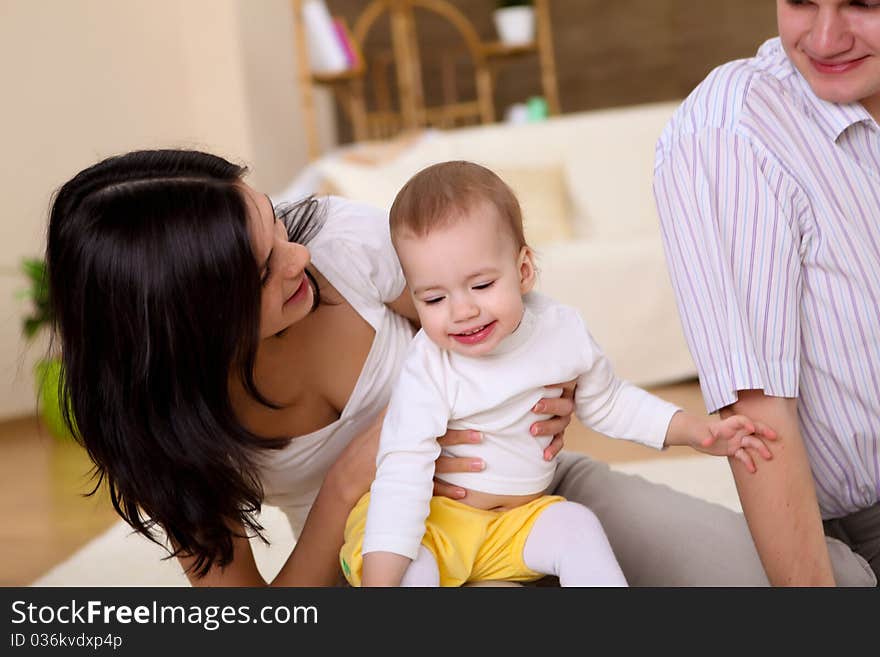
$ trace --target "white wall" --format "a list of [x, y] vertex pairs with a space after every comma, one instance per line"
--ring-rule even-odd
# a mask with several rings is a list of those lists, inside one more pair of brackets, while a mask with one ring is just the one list
[[[0, 188], [3, 192], [0, 219], [0, 419], [34, 412], [32, 363], [45, 352], [44, 341], [26, 348], [19, 329], [28, 305], [14, 296], [26, 283], [18, 271], [21, 258], [43, 251], [47, 211], [52, 192], [77, 171], [105, 156], [139, 148], [188, 147], [209, 150], [251, 167], [249, 182], [270, 192], [284, 186], [306, 162], [306, 138], [302, 133], [290, 1], [281, 0], [0, 0], [0, 83], [3, 89], [0, 107]], [[332, 131], [332, 120], [326, 120], [325, 132]]]

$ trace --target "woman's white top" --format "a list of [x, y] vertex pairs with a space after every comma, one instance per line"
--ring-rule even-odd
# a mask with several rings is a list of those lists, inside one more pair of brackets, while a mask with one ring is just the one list
[[[371, 424], [387, 404], [413, 333], [410, 323], [384, 305], [398, 298], [404, 290], [405, 282], [396, 254], [391, 244], [387, 212], [365, 204], [352, 202], [336, 196], [321, 200], [326, 217], [324, 225], [309, 245], [313, 265], [367, 322], [376, 331], [373, 343], [353, 391], [338, 420], [315, 432], [294, 438], [282, 451], [262, 451], [260, 477], [265, 493], [264, 503], [282, 508], [289, 518], [294, 534], [298, 536], [328, 469], [348, 443]], [[344, 353], [347, 345], [339, 344], [340, 353]]]
[[362, 552], [386, 551], [414, 558], [424, 533], [432, 493], [435, 461], [442, 451], [436, 440], [450, 428], [482, 431], [482, 443], [457, 445], [443, 451], [453, 456], [482, 458], [487, 466], [482, 472], [438, 474], [438, 478], [469, 489], [504, 495], [526, 495], [545, 491], [552, 481], [557, 460], [545, 461], [542, 453], [551, 438], [537, 439], [528, 433], [531, 423], [550, 416], [536, 416], [531, 409], [541, 398], [550, 396], [544, 385], [576, 379], [575, 412], [583, 424], [607, 435], [662, 449], [670, 420], [678, 408], [616, 377], [605, 355], [593, 339], [576, 310], [534, 293], [525, 296], [525, 310], [518, 328], [486, 356], [472, 357], [441, 349], [421, 330], [412, 342], [391, 399], [381, 432], [376, 478], [372, 487]]

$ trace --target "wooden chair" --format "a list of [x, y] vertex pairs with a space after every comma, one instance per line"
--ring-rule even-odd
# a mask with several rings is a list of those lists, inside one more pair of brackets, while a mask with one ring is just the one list
[[[490, 123], [494, 121], [491, 74], [480, 38], [468, 19], [454, 6], [443, 0], [372, 0], [360, 14], [352, 31], [352, 39], [360, 61], [353, 69], [332, 75], [317, 75], [310, 70], [305, 30], [302, 19], [302, 0], [293, 0], [295, 37], [297, 45], [305, 124], [309, 137], [310, 156], [315, 159], [320, 153], [313, 93], [313, 83], [330, 86], [351, 124], [355, 141], [387, 138], [404, 131], [430, 126], [447, 127], [464, 123]], [[422, 71], [414, 10], [428, 12], [448, 22], [460, 35], [472, 62], [476, 81], [477, 99], [470, 101], [460, 101], [450, 77], [450, 64], [445, 66], [444, 103], [434, 107], [425, 107]], [[377, 23], [383, 17], [390, 19], [392, 52], [369, 62], [364, 61], [362, 46]], [[392, 68], [397, 82], [397, 108], [392, 107], [389, 79]], [[365, 86], [370, 83], [378, 106], [368, 111]]]
[[[559, 109], [548, 0], [535, 0], [537, 34], [534, 42], [511, 47], [497, 42], [483, 43], [469, 19], [447, 0], [372, 0], [359, 15], [351, 32], [351, 38], [358, 62], [351, 70], [331, 75], [315, 75], [310, 70], [305, 30], [302, 19], [302, 0], [293, 0], [294, 25], [304, 112], [304, 122], [308, 134], [310, 159], [320, 155], [313, 91], [313, 83], [330, 86], [351, 124], [354, 141], [386, 139], [400, 133], [427, 127], [448, 128], [471, 123], [491, 123], [495, 121], [493, 98], [493, 77], [499, 66], [508, 57], [537, 52], [540, 58], [542, 87], [551, 114], [557, 114]], [[474, 72], [476, 96], [474, 100], [460, 100], [456, 80], [456, 61], [448, 55], [441, 59], [442, 104], [426, 106], [422, 72], [422, 67], [415, 15], [416, 11], [445, 20], [460, 36]], [[363, 47], [378, 21], [386, 17], [390, 22], [391, 51], [377, 54], [369, 61], [364, 60]], [[396, 78], [396, 104], [392, 98], [390, 77]], [[371, 90], [375, 108], [368, 109], [367, 84]]]
[[[430, 126], [445, 127], [465, 122], [490, 123], [494, 121], [494, 110], [492, 100], [492, 81], [481, 40], [470, 22], [457, 8], [443, 0], [373, 0], [361, 13], [353, 29], [353, 37], [362, 47], [379, 18], [387, 15], [390, 20], [394, 67], [397, 81], [398, 109], [390, 114], [387, 109], [375, 116], [367, 113], [367, 131], [371, 138], [387, 135], [388, 123], [397, 123], [395, 132]], [[416, 29], [415, 10], [427, 12], [447, 21], [460, 36], [473, 66], [476, 85], [476, 100], [460, 102], [449, 80], [451, 67], [447, 59], [445, 103], [429, 108], [425, 102], [418, 34]]]

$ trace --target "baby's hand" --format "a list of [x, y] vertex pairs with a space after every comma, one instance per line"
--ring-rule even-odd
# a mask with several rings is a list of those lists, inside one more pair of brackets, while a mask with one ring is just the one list
[[777, 433], [760, 422], [755, 422], [742, 415], [734, 415], [722, 420], [711, 420], [706, 424], [704, 429], [693, 444], [694, 448], [709, 454], [736, 458], [744, 463], [749, 472], [756, 472], [757, 468], [748, 449], [754, 449], [760, 456], [766, 460], [772, 459], [772, 454], [764, 441], [777, 439]]

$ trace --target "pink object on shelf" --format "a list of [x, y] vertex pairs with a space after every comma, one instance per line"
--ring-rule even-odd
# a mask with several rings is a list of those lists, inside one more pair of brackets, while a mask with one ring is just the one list
[[324, 0], [304, 0], [302, 7], [302, 16], [307, 38], [309, 63], [313, 73], [326, 74], [337, 74], [349, 68], [344, 48], [337, 35], [332, 18], [329, 13]]
[[333, 18], [333, 26], [338, 40], [341, 45], [347, 60], [349, 69], [356, 67], [358, 63], [354, 49], [349, 36], [342, 19], [338, 18]]

